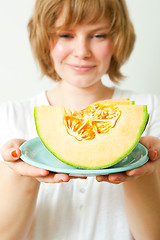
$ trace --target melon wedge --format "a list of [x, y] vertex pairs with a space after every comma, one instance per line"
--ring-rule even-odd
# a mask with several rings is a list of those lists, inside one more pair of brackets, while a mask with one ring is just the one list
[[34, 113], [36, 129], [39, 137], [46, 148], [61, 161], [65, 163], [78, 168], [93, 169], [105, 168], [113, 165], [125, 157], [132, 151], [139, 141], [148, 121], [149, 116], [146, 105], [136, 105], [127, 99], [120, 99], [116, 100], [107, 100], [94, 103], [82, 110], [78, 111], [74, 111], [64, 108], [64, 106], [47, 106], [35, 107]]
[[[104, 100], [103, 99], [103, 104], [107, 105], [105, 104], [109, 105], [122, 104], [128, 105], [131, 104], [135, 104], [135, 101], [131, 101], [127, 98], [122, 98], [120, 99], [110, 99]], [[95, 103], [101, 103], [102, 101], [98, 101]], [[95, 104], [94, 102], [93, 105]]]

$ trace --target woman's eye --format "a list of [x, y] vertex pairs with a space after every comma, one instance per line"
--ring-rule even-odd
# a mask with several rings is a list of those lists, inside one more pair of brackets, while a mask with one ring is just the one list
[[93, 38], [101, 39], [105, 39], [107, 36], [107, 34], [97, 34], [93, 36], [95, 37]]
[[69, 34], [60, 34], [59, 37], [61, 38], [65, 38], [68, 39], [73, 37]]

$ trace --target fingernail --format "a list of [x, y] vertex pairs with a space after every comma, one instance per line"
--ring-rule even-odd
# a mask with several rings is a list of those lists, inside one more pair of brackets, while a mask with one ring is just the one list
[[158, 154], [158, 152], [156, 151], [154, 151], [154, 155], [153, 160], [155, 160], [157, 158]]
[[43, 176], [46, 176], [50, 173], [46, 170], [41, 170], [40, 174]]
[[122, 181], [117, 179], [116, 179], [111, 182], [113, 183], [118, 183], [116, 184], [121, 183], [122, 183]]
[[59, 182], [66, 182], [62, 179], [60, 179]]
[[13, 158], [17, 158], [18, 156], [17, 152], [15, 151], [17, 150], [15, 150], [11, 152], [11, 154]]
[[116, 182], [120, 182], [120, 179], [118, 178], [116, 178], [112, 181]]

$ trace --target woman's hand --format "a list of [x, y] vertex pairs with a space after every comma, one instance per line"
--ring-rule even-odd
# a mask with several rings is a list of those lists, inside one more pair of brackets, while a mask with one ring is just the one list
[[58, 173], [49, 172], [48, 170], [41, 169], [30, 165], [26, 163], [20, 159], [21, 152], [19, 148], [21, 144], [25, 142], [25, 140], [21, 139], [15, 139], [8, 141], [0, 150], [0, 151], [5, 163], [19, 175], [24, 176], [35, 178], [40, 182], [51, 183], [67, 182], [74, 177], [69, 177], [69, 175], [68, 174]]
[[143, 137], [140, 139], [140, 143], [147, 147], [148, 151], [149, 161], [142, 166], [139, 167], [122, 173], [115, 173], [103, 176], [97, 176], [97, 178], [96, 178], [98, 182], [106, 181], [106, 182], [118, 184], [123, 182], [133, 180], [144, 175], [150, 174], [156, 171], [160, 165], [160, 139], [150, 136], [145, 136], [147, 137]]

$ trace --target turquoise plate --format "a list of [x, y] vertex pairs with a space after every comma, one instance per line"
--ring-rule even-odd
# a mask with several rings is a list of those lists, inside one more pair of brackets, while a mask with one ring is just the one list
[[144, 164], [148, 161], [148, 151], [146, 147], [139, 143], [137, 145], [132, 152], [118, 163], [110, 167], [103, 169], [96, 169], [92, 170], [88, 169], [81, 169], [75, 168], [66, 164], [65, 164], [59, 160], [51, 153], [46, 149], [38, 137], [33, 139], [32, 139], [22, 144], [20, 148], [21, 150], [21, 159], [25, 162], [33, 166], [44, 169], [54, 172], [62, 173], [66, 173], [70, 175], [71, 176], [87, 176], [106, 175], [111, 173], [122, 172], [136, 168]]

